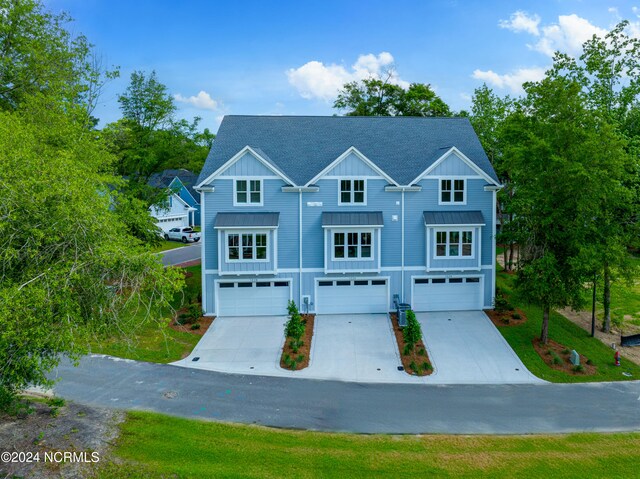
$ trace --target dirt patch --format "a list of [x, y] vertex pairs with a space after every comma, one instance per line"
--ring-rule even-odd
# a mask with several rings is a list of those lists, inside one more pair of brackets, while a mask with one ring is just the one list
[[[615, 344], [617, 349], [620, 351], [621, 356], [639, 365], [640, 365], [640, 347], [622, 347], [620, 344], [620, 338], [621, 332], [613, 329], [610, 333], [604, 333], [599, 326], [600, 321], [597, 319], [595, 335], [598, 339], [608, 346]], [[569, 307], [558, 311], [558, 312], [577, 325], [589, 333], [591, 332], [591, 311], [573, 311]], [[626, 323], [625, 328], [624, 335], [639, 334], [640, 328], [630, 324]]]
[[577, 368], [570, 362], [571, 353], [570, 349], [552, 340], [548, 340], [548, 344], [542, 344], [537, 337], [532, 342], [535, 350], [546, 364], [553, 369], [559, 370], [572, 375], [591, 375], [595, 374], [597, 370], [595, 365], [589, 364], [589, 360], [586, 356], [579, 354], [580, 358], [580, 364], [583, 368]]
[[[192, 323], [179, 324], [176, 320], [182, 314], [186, 313], [186, 308], [177, 311], [175, 319], [169, 319], [168, 325], [170, 328], [176, 331], [188, 333], [200, 336], [203, 336], [207, 331], [216, 317], [206, 316], [202, 316], [196, 321]], [[195, 329], [191, 329], [193, 324], [197, 324], [201, 327]]]
[[521, 309], [517, 308], [513, 311], [504, 311], [488, 310], [484, 310], [485, 313], [494, 324], [495, 326], [500, 327], [504, 327], [517, 326], [526, 322], [528, 317], [526, 315]]
[[285, 361], [285, 357], [296, 358], [303, 357], [301, 361], [296, 361], [295, 370], [300, 370], [309, 367], [311, 346], [314, 328], [315, 315], [311, 314], [301, 314], [302, 319], [305, 324], [305, 331], [301, 339], [303, 344], [294, 350], [291, 346], [292, 342], [292, 338], [287, 337], [284, 345], [280, 363], [280, 368], [292, 370]]
[[[398, 347], [402, 364], [406, 373], [412, 375], [427, 376], [433, 373], [433, 367], [422, 339], [416, 344], [413, 350], [407, 354], [403, 354], [405, 349], [405, 343], [402, 329], [399, 326], [396, 313], [390, 313], [391, 320], [394, 334]], [[412, 367], [412, 364], [418, 367], [416, 368]]]
[[[39, 461], [27, 462], [0, 462], [0, 476], [7, 477], [80, 479], [93, 476], [99, 464], [105, 462], [107, 452], [118, 433], [118, 426], [124, 419], [124, 413], [110, 409], [91, 407], [69, 402], [57, 409], [57, 415], [52, 414], [52, 408], [40, 402], [34, 402], [30, 405], [34, 411], [30, 414], [22, 414], [17, 417], [0, 415], [0, 443], [2, 451], [29, 453], [34, 457], [39, 457]], [[85, 453], [72, 461], [61, 462], [64, 452], [73, 453]], [[100, 462], [95, 462], [96, 457]], [[45, 460], [45, 452], [48, 456]]]
[[194, 260], [177, 264], [171, 266], [182, 268], [185, 268], [191, 266], [196, 266], [201, 264], [201, 259], [196, 259], [198, 260]]

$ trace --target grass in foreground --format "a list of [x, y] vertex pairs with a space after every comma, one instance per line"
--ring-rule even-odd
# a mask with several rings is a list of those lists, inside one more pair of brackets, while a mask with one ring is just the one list
[[551, 436], [447, 436], [436, 435], [414, 436], [358, 435], [278, 430], [260, 427], [224, 424], [175, 418], [152, 413], [131, 412], [121, 428], [121, 435], [113, 451], [116, 458], [122, 462], [115, 465], [102, 461], [96, 477], [104, 479], [143, 478], [209, 478], [213, 477], [274, 478], [288, 477], [305, 478], [436, 477], [553, 477], [574, 478], [635, 477], [640, 456], [640, 434], [578, 434]]
[[[640, 366], [633, 363], [623, 358], [621, 367], [614, 366], [614, 351], [596, 338], [591, 338], [589, 333], [558, 313], [552, 312], [549, 322], [549, 337], [570, 349], [574, 349], [593, 361], [597, 368], [597, 373], [593, 375], [571, 375], [548, 367], [533, 348], [532, 339], [540, 335], [542, 320], [542, 310], [535, 306], [525, 304], [517, 299], [517, 295], [513, 294], [513, 284], [516, 276], [507, 274], [501, 270], [497, 274], [497, 286], [504, 290], [510, 297], [510, 302], [524, 311], [528, 319], [523, 325], [498, 328], [502, 334], [526, 366], [534, 375], [551, 382], [576, 382], [634, 380], [640, 379]], [[631, 377], [623, 376], [623, 372], [632, 373]]]
[[[111, 335], [94, 339], [90, 344], [91, 352], [96, 353], [149, 362], [166, 363], [178, 360], [190, 353], [202, 336], [176, 331], [168, 327], [169, 318], [174, 314], [171, 310], [162, 311], [162, 317], [149, 320], [144, 319], [145, 311], [132, 312], [132, 318], [125, 320], [140, 323], [126, 334], [119, 333], [114, 330]], [[194, 275], [185, 280], [186, 285], [182, 295], [178, 295], [173, 302], [172, 307], [177, 310], [201, 292], [201, 269], [199, 265], [183, 268]]]
[[160, 244], [157, 246], [152, 248], [151, 251], [155, 253], [161, 252], [178, 248], [182, 247], [186, 245], [181, 242], [177, 241], [174, 241], [162, 240]]

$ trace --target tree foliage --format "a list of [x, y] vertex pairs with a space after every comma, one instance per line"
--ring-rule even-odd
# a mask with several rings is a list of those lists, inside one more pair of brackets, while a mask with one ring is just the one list
[[173, 99], [169, 94], [166, 86], [158, 81], [156, 72], [152, 71], [149, 75], [142, 71], [135, 71], [131, 74], [130, 83], [125, 92], [118, 97], [119, 102], [124, 119], [135, 128], [148, 132], [161, 127], [169, 125], [176, 109]]
[[451, 116], [452, 114], [447, 104], [439, 97], [435, 93], [429, 84], [413, 83], [406, 89], [389, 81], [393, 75], [389, 71], [384, 78], [370, 78], [345, 84], [339, 94], [333, 105], [337, 110], [346, 110], [346, 116]]

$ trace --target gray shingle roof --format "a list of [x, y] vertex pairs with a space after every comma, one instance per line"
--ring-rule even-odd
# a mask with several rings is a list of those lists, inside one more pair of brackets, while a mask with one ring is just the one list
[[275, 212], [261, 213], [218, 213], [216, 216], [214, 228], [232, 228], [255, 227], [277, 227], [279, 223], [279, 213]]
[[231, 116], [223, 119], [208, 157], [198, 179], [199, 184], [247, 145], [264, 152], [268, 160], [298, 185], [304, 185], [349, 148], [355, 147], [399, 184], [407, 185], [451, 147], [456, 147], [494, 180], [498, 181], [494, 171], [468, 119], [463, 118], [379, 117], [261, 116]]
[[149, 178], [148, 183], [151, 186], [159, 188], [168, 188], [174, 178], [178, 177], [196, 201], [199, 202], [199, 195], [193, 188], [197, 183], [197, 175], [189, 170], [183, 169], [168, 169], [161, 172], [152, 174]]
[[426, 226], [435, 225], [486, 225], [481, 211], [457, 211], [453, 212], [433, 211], [424, 211], [423, 213], [425, 224]]
[[382, 212], [322, 212], [322, 227], [333, 226], [383, 226], [383, 217]]

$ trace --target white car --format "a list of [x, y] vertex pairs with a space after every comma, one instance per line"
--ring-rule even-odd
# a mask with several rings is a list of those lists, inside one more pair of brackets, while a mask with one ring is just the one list
[[165, 240], [169, 240], [182, 241], [183, 243], [194, 242], [198, 242], [200, 239], [200, 233], [195, 232], [191, 227], [177, 227], [171, 229], [167, 232], [164, 235]]

